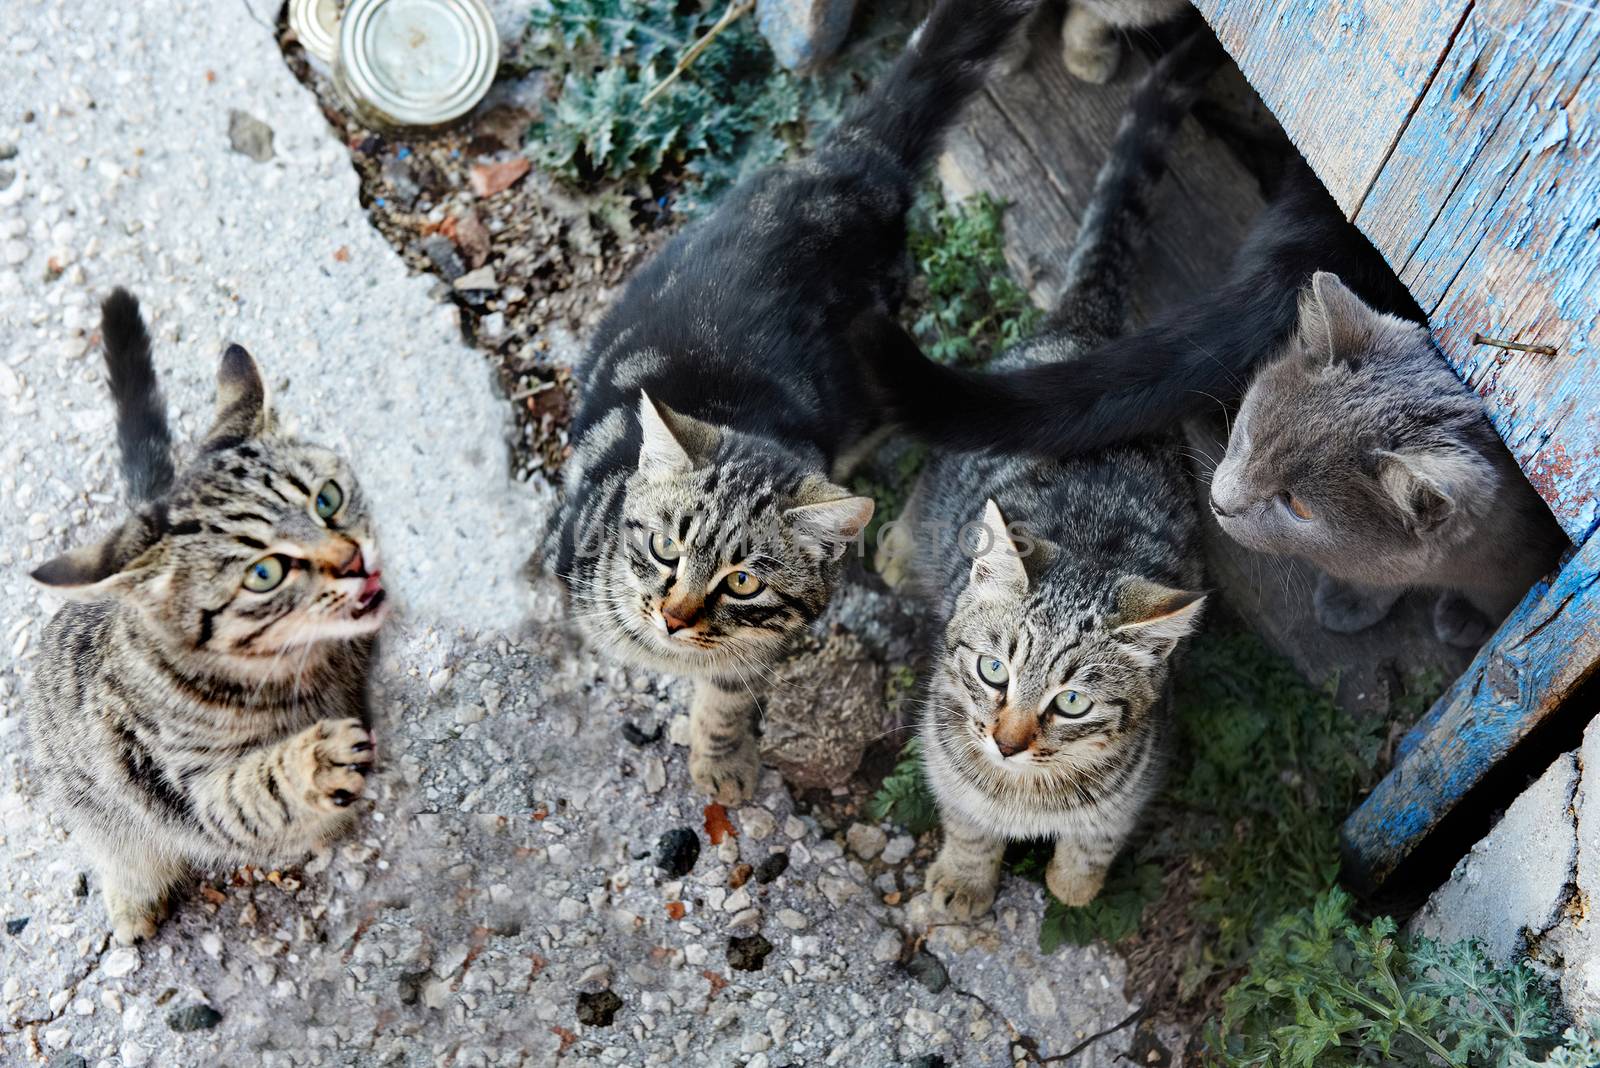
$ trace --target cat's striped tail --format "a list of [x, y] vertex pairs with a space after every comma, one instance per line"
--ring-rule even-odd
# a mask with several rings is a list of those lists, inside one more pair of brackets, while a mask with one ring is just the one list
[[853, 112], [833, 131], [830, 141], [863, 135], [887, 148], [910, 170], [919, 173], [935, 154], [946, 129], [970, 97], [982, 86], [991, 66], [1021, 22], [1037, 7], [1040, 0], [939, 0], [893, 67], [877, 81]]
[[101, 331], [111, 394], [116, 408], [116, 420], [124, 476], [132, 501], [146, 501], [160, 496], [170, 488], [175, 475], [164, 402], [152, 363], [151, 342], [136, 298], [126, 290], [118, 287], [103, 301]]
[[1109, 154], [1101, 168], [1074, 245], [1067, 271], [1067, 285], [1054, 319], [1080, 329], [1092, 328], [1097, 338], [1113, 337], [1122, 332], [1125, 300], [1135, 274], [1137, 249], [1149, 230], [1151, 205], [1181, 124], [1202, 91], [1206, 80], [1227, 55], [1211, 32], [1201, 28], [1157, 60], [1130, 97]]

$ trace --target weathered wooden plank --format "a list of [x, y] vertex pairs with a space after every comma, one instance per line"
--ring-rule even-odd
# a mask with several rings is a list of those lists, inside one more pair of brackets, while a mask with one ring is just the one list
[[[1149, 63], [1135, 54], [1113, 85], [1095, 86], [1075, 80], [1064, 70], [1054, 39], [1039, 42], [1026, 69], [995, 80], [973, 104], [949, 138], [939, 171], [948, 189], [959, 194], [985, 190], [1012, 205], [1006, 216], [1007, 260], [1037, 302], [1046, 307], [1059, 295], [1069, 252], [1098, 171], [1107, 156], [1129, 95]], [[1185, 298], [1215, 281], [1262, 204], [1256, 182], [1227, 149], [1188, 120], [1175, 145], [1169, 174], [1162, 184], [1152, 209], [1157, 222], [1142, 258], [1143, 272], [1133, 300], [1134, 316], [1143, 317], [1156, 307]]]
[[[1600, 521], [1600, 319], [1600, 139], [1594, 132], [1600, 113], [1600, 13], [1540, 0], [1502, 0], [1474, 8], [1441, 69], [1355, 220], [1386, 255], [1430, 315], [1436, 336], [1457, 372], [1484, 396], [1497, 428], [1575, 543], [1585, 541]], [[1556, 357], [1472, 344], [1474, 332], [1500, 339], [1554, 345]]]
[[1439, 681], [1455, 679], [1472, 658], [1472, 653], [1439, 642], [1432, 627], [1433, 594], [1421, 590], [1404, 597], [1385, 620], [1357, 634], [1339, 634], [1326, 630], [1316, 621], [1312, 600], [1317, 574], [1312, 566], [1293, 559], [1267, 556], [1245, 548], [1225, 535], [1208, 508], [1211, 469], [1226, 445], [1226, 426], [1220, 418], [1191, 420], [1184, 426], [1195, 472], [1196, 494], [1202, 518], [1209, 587], [1220, 591], [1232, 611], [1290, 661], [1305, 679], [1318, 686], [1333, 684], [1335, 700], [1343, 710], [1359, 716], [1387, 715], [1393, 700], [1425, 674]]
[[1348, 216], [1354, 214], [1427, 86], [1470, 4], [1468, 0], [1300, 0], [1197, 0], [1196, 5]]
[[1358, 887], [1377, 887], [1454, 808], [1497, 762], [1504, 758], [1592, 674], [1600, 660], [1600, 538], [1591, 538], [1551, 583], [1533, 589], [1461, 677], [1400, 746], [1400, 762], [1346, 822], [1343, 831], [1346, 877]]

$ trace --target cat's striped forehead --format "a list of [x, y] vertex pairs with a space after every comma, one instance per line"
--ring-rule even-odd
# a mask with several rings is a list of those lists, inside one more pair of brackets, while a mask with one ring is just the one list
[[203, 534], [227, 539], [237, 551], [228, 555], [248, 556], [263, 552], [281, 540], [317, 541], [325, 536], [324, 524], [314, 518], [315, 498], [329, 480], [335, 480], [344, 499], [342, 512], [349, 522], [364, 517], [364, 505], [348, 465], [332, 450], [291, 440], [256, 439], [199, 455], [185, 470], [165, 503], [168, 529], [175, 534]]

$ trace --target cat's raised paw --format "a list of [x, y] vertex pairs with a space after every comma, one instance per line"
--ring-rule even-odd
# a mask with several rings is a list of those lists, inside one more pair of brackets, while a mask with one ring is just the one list
[[746, 738], [740, 746], [729, 753], [716, 755], [691, 751], [689, 762], [691, 779], [698, 788], [722, 805], [741, 804], [751, 799], [755, 792], [760, 770], [759, 752], [754, 738]]
[[374, 759], [373, 735], [357, 719], [323, 720], [296, 737], [295, 769], [300, 779], [305, 801], [312, 809], [331, 814], [348, 807], [364, 793], [366, 775]]
[[941, 860], [936, 860], [928, 872], [927, 885], [931, 903], [935, 911], [957, 922], [965, 922], [985, 914], [992, 906], [997, 890], [997, 880], [985, 879], [982, 875], [958, 870]]

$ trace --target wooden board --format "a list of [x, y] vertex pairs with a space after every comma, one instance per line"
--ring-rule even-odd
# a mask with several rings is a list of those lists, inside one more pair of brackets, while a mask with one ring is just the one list
[[1348, 216], [1353, 215], [1381, 169], [1413, 110], [1428, 86], [1470, 3], [1466, 0], [1342, 0], [1290, 3], [1280, 0], [1198, 0], [1198, 8]]
[[1402, 742], [1397, 751], [1398, 766], [1348, 819], [1343, 829], [1346, 877], [1360, 888], [1379, 886], [1485, 775], [1589, 677], [1600, 662], [1600, 538], [1592, 538], [1550, 584], [1539, 586], [1528, 595], [1452, 688]]
[[[1431, 316], [1436, 336], [1456, 371], [1485, 397], [1494, 423], [1574, 543], [1582, 543], [1600, 522], [1600, 229], [1600, 12], [1591, 4], [1520, 0], [1432, 4], [1400, 0], [1386, 7], [1350, 0], [1319, 6], [1200, 0], [1197, 5], [1343, 208], [1385, 254]], [[1475, 332], [1497, 339], [1555, 345], [1556, 358], [1473, 344]]]
[[[1600, 20], [1600, 15], [1539, 0], [1504, 0], [1476, 7], [1356, 220], [1387, 256], [1430, 316], [1436, 337], [1457, 372], [1484, 397], [1498, 430], [1574, 541], [1583, 542], [1600, 522], [1600, 221]], [[1555, 357], [1472, 344], [1473, 333], [1506, 340], [1554, 345]]]
[[[952, 194], [986, 191], [1011, 205], [1005, 218], [1008, 262], [1039, 305], [1048, 306], [1060, 294], [1068, 255], [1100, 166], [1107, 157], [1130, 92], [1149, 63], [1140, 55], [1130, 56], [1117, 80], [1106, 86], [1087, 85], [1070, 76], [1062, 64], [1054, 34], [1037, 41], [1027, 68], [1012, 75], [993, 79], [949, 138], [939, 174]], [[1143, 255], [1144, 273], [1133, 300], [1134, 315], [1142, 319], [1155, 307], [1185, 298], [1215, 281], [1263, 203], [1255, 181], [1233, 156], [1190, 119], [1175, 146], [1170, 169], [1153, 205], [1154, 231]]]

